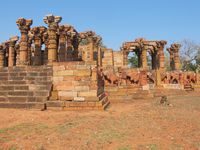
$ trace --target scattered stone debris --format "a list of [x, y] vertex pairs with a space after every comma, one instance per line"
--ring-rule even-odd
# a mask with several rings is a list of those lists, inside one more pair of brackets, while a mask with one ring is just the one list
[[160, 105], [167, 106], [171, 106], [169, 107], [173, 106], [172, 103], [171, 105], [167, 97], [168, 96], [162, 96], [160, 101]]

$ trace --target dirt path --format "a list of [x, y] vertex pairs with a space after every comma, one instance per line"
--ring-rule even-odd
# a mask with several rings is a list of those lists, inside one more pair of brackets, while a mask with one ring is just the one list
[[160, 106], [158, 100], [142, 100], [134, 101], [129, 103], [113, 104], [104, 112], [100, 112], [92, 111], [88, 112], [58, 111], [45, 111], [43, 112], [31, 110], [0, 109], [0, 150], [12, 150], [21, 149], [30, 150], [28, 149], [39, 150], [49, 149], [56, 150], [99, 150], [103, 149], [108, 150], [129, 150], [133, 149], [140, 150], [146, 149], [157, 150], [184, 150], [200, 150], [200, 97], [188, 96], [186, 97], [168, 97], [172, 106]]

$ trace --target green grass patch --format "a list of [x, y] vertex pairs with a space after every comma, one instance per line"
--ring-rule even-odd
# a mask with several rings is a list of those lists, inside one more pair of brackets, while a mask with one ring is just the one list
[[124, 145], [126, 146], [122, 146], [117, 149], [119, 150], [132, 150], [131, 146], [129, 145]]

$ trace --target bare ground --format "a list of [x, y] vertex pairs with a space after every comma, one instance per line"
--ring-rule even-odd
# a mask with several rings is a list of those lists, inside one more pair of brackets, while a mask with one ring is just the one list
[[75, 112], [71, 111], [46, 111], [24, 110], [4, 109], [0, 109], [0, 150], [15, 150], [19, 149], [32, 150], [81, 150], [99, 150], [103, 149], [108, 150], [143, 150], [147, 149], [154, 150], [200, 150], [200, 97], [190, 96], [168, 97], [172, 106], [161, 106], [158, 99], [150, 100], [140, 100], [127, 103], [111, 104], [109, 108], [104, 112], [90, 111]]

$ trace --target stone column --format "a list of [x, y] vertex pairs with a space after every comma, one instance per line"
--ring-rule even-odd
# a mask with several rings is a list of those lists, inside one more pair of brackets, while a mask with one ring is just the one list
[[33, 37], [34, 37], [32, 33], [30, 31], [28, 34], [28, 64], [31, 65], [33, 64], [32, 60], [33, 62], [32, 58], [33, 46], [32, 47]]
[[43, 33], [47, 32], [46, 31], [46, 28], [42, 26], [40, 27], [35, 27], [31, 29], [31, 31], [34, 36], [33, 40], [34, 40], [35, 49], [34, 54], [34, 59], [33, 64], [36, 65], [42, 65], [42, 51], [41, 47], [42, 49], [42, 45], [43, 37], [42, 39]]
[[152, 59], [152, 70], [158, 69], [157, 68], [157, 62], [158, 64], [157, 59], [157, 52], [155, 51], [151, 53]]
[[45, 48], [43, 60], [43, 64], [47, 64], [48, 62], [48, 44], [49, 46], [48, 41], [48, 34], [46, 31], [43, 35], [43, 41], [45, 45]]
[[142, 50], [142, 68], [145, 70], [147, 70], [148, 66], [147, 61], [147, 50], [145, 46], [144, 46]]
[[11, 67], [15, 65], [16, 64], [15, 51], [15, 45], [19, 38], [18, 36], [14, 36], [16, 37], [11, 37], [9, 43], [9, 47], [8, 62], [8, 66]]
[[72, 37], [72, 41], [73, 45], [72, 43], [73, 47], [73, 54], [74, 60], [78, 60], [79, 55], [78, 46], [79, 48], [79, 43], [78, 36], [76, 32], [73, 32], [71, 33], [72, 35], [71, 39]]
[[138, 62], [138, 66], [136, 67], [141, 68], [142, 66], [142, 61], [141, 50], [140, 49], [136, 49], [135, 52], [136, 56], [137, 54]]
[[180, 70], [180, 63], [179, 50], [181, 46], [180, 44], [174, 44], [174, 64], [175, 70]]
[[7, 68], [8, 64], [8, 60], [9, 50], [9, 41], [7, 41], [3, 43], [4, 57], [4, 66], [6, 66]]
[[19, 56], [20, 47], [18, 42], [15, 46], [16, 56], [15, 55], [16, 59], [16, 66], [19, 66], [19, 61], [20, 63]]
[[174, 70], [174, 53], [172, 49], [170, 48], [168, 48], [167, 51], [169, 52], [170, 56], [170, 66], [171, 70]]
[[88, 39], [89, 43], [88, 47], [89, 49], [89, 61], [93, 61], [94, 59], [94, 49], [95, 45], [94, 44], [93, 37], [91, 37]]
[[165, 59], [164, 52], [164, 48], [167, 43], [166, 41], [159, 41], [158, 44], [159, 45], [158, 48], [158, 55], [159, 59], [158, 57], [159, 63], [159, 68], [161, 72], [165, 70]]
[[[73, 60], [73, 48], [72, 41], [70, 35], [68, 35], [67, 38], [67, 49], [66, 60], [71, 61]], [[91, 57], [87, 58], [90, 59], [90, 58]]]
[[4, 67], [4, 53], [5, 53], [3, 49], [3, 45], [0, 44], [0, 68]]
[[48, 38], [49, 36], [48, 43], [48, 63], [51, 64], [52, 62], [56, 62], [58, 57], [57, 55], [58, 47], [58, 37], [57, 33], [58, 25], [61, 21], [62, 19], [62, 17], [58, 16], [48, 15], [44, 17], [44, 22], [49, 25], [47, 26], [49, 27], [47, 33], [48, 31]]
[[30, 29], [30, 27], [32, 24], [32, 20], [27, 20], [23, 18], [19, 18], [21, 19], [18, 19], [16, 23], [17, 23], [18, 26], [21, 33], [20, 45], [19, 60], [19, 64], [17, 64], [21, 66], [28, 65], [28, 33]]
[[156, 69], [156, 86], [161, 86], [161, 74], [159, 69]]
[[[128, 65], [128, 51], [124, 50], [123, 53], [123, 66], [127, 67]], [[111, 57], [110, 59], [112, 59]]]
[[65, 30], [65, 25], [61, 25], [63, 26], [59, 26], [59, 49], [58, 58], [59, 60], [57, 61], [64, 62], [65, 61], [66, 55], [67, 54], [66, 51], [66, 34], [67, 34]]
[[98, 47], [98, 66], [102, 67], [102, 51], [101, 47]]

